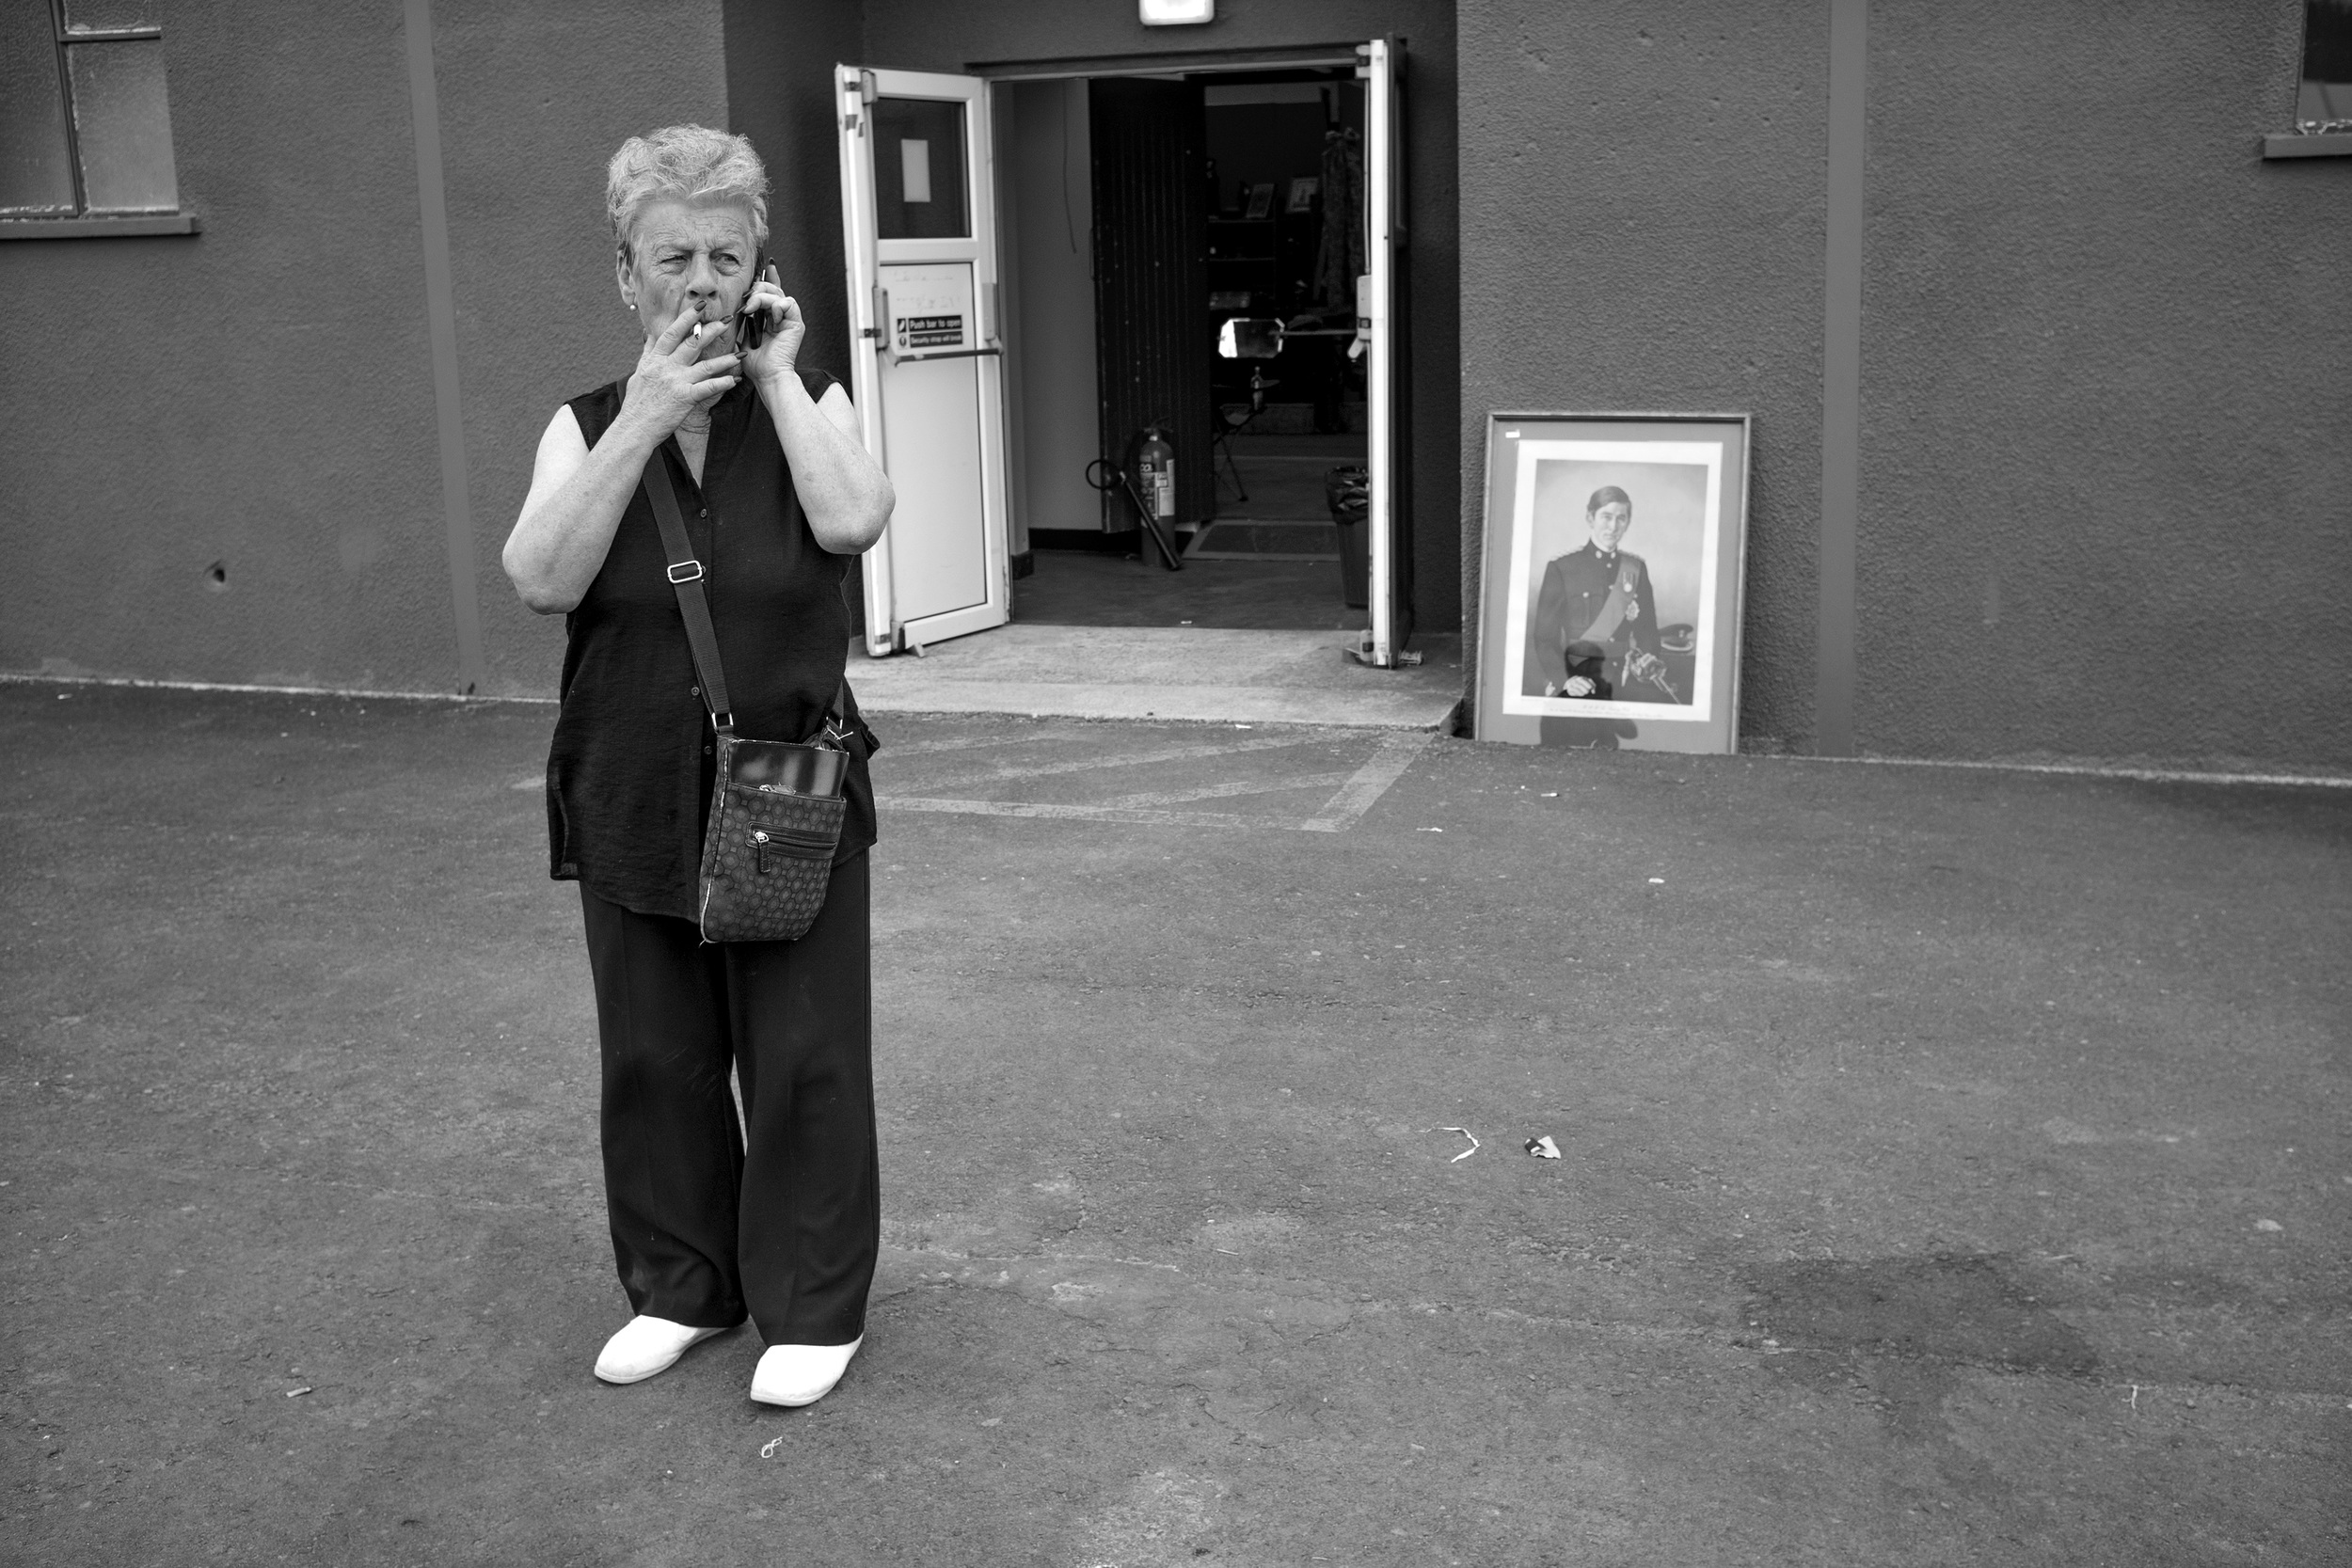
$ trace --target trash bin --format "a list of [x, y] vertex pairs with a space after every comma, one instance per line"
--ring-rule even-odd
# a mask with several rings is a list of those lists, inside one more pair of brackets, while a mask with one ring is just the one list
[[1342, 466], [1327, 469], [1325, 482], [1327, 509], [1339, 533], [1343, 603], [1349, 608], [1361, 609], [1368, 605], [1369, 541], [1365, 524], [1369, 509], [1369, 471], [1360, 466]]

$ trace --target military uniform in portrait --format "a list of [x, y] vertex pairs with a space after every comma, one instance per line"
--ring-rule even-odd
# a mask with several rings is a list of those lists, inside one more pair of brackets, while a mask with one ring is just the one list
[[[1605, 552], [1590, 543], [1548, 563], [1531, 623], [1526, 695], [1577, 696], [1591, 700], [1681, 702], [1686, 699], [1667, 683], [1660, 656], [1655, 603], [1645, 564], [1641, 557], [1623, 549]], [[1590, 692], [1569, 693], [1566, 683], [1578, 675], [1594, 682]]]

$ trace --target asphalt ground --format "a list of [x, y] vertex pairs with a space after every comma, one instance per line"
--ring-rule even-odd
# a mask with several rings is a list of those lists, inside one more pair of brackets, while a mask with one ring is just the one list
[[600, 1386], [589, 1367], [627, 1309], [612, 1270], [595, 1149], [595, 1043], [575, 891], [546, 880], [539, 777], [547, 707], [0, 685], [7, 789], [0, 1068], [6, 1459], [0, 1559], [37, 1563], [1183, 1564], [2312, 1563], [2352, 1560], [2346, 1056], [2352, 791], [1479, 747], [1451, 738], [1192, 725], [890, 716], [875, 772], [890, 806], [875, 855], [877, 1037], [886, 1248], [864, 1352], [830, 1399], [794, 1414], [746, 1401], [756, 1344], [739, 1331], [644, 1386]]

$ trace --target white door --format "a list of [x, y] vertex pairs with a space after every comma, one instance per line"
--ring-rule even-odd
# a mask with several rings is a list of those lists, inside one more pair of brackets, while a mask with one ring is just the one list
[[1364, 180], [1366, 272], [1358, 284], [1358, 342], [1367, 355], [1369, 628], [1361, 657], [1367, 664], [1394, 668], [1400, 647], [1410, 632], [1409, 490], [1403, 242], [1402, 47], [1394, 40], [1381, 39], [1358, 48], [1357, 76], [1364, 82], [1366, 125]]
[[863, 561], [867, 651], [878, 656], [1002, 625], [1009, 619], [1007, 463], [991, 144], [987, 95], [978, 77], [836, 67], [848, 296], [852, 319], [851, 390], [862, 416], [866, 443], [889, 473], [898, 496], [892, 521]]

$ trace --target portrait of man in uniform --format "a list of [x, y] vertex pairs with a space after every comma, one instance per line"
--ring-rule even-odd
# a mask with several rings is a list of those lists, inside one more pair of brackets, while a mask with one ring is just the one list
[[1525, 744], [1728, 752], [1737, 750], [1739, 648], [1745, 532], [1747, 420], [1742, 415], [1490, 415], [1486, 554], [1481, 567], [1477, 734]]
[[1634, 502], [1625, 488], [1611, 483], [1593, 489], [1583, 507], [1585, 544], [1547, 562], [1531, 614], [1524, 687], [1526, 695], [1603, 701], [1687, 704], [1690, 692], [1678, 689], [1661, 652], [1657, 599], [1645, 558], [1621, 546], [1634, 525]]

